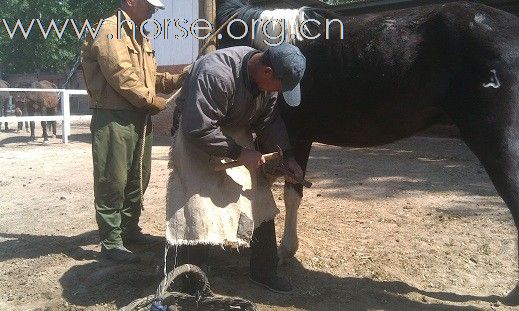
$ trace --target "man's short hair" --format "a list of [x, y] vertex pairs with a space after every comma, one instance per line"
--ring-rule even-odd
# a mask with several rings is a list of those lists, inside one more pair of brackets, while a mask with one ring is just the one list
[[[264, 51], [262, 56], [260, 59], [261, 64], [262, 64], [267, 67], [269, 67], [273, 69], [272, 61], [270, 55], [270, 50], [265, 50], [267, 51]], [[274, 71], [274, 77], [277, 77], [276, 73]]]

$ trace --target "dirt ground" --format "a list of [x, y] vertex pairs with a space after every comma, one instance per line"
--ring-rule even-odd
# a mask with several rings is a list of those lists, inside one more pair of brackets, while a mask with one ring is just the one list
[[[215, 251], [212, 255], [212, 268], [209, 277], [213, 290], [219, 294], [240, 296], [251, 300], [264, 310], [514, 310], [496, 300], [513, 289], [518, 274], [516, 233], [510, 214], [481, 166], [462, 141], [452, 138], [414, 137], [387, 146], [358, 149], [315, 145], [309, 162], [308, 177], [315, 186], [306, 192], [300, 210], [300, 248], [294, 259], [279, 270], [290, 277], [297, 289], [290, 295], [272, 294], [250, 283], [247, 278], [248, 264], [247, 251]], [[70, 145], [63, 145], [59, 139], [52, 139], [50, 145], [44, 146], [40, 142], [27, 143], [28, 133], [0, 133], [0, 310], [113, 310], [126, 305], [131, 301], [154, 292], [160, 280], [161, 249], [143, 250], [141, 255], [148, 260], [139, 265], [113, 266], [97, 259], [99, 250], [93, 206], [91, 153], [87, 126], [74, 126]], [[164, 236], [165, 190], [167, 176], [168, 139], [161, 139], [154, 145], [152, 179], [144, 200], [146, 208], [141, 222], [146, 232], [160, 237]], [[283, 222], [282, 185], [277, 183], [274, 190], [281, 212], [277, 220], [279, 238]]]

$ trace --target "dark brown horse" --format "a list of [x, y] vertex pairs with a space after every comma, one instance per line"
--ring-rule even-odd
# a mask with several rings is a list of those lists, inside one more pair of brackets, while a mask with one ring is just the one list
[[[27, 92], [27, 108], [29, 116], [39, 115], [46, 116], [53, 116], [57, 114], [58, 106], [60, 103], [60, 98], [57, 92]], [[47, 132], [47, 125], [50, 125], [53, 137], [56, 137], [56, 121], [41, 121], [43, 132], [44, 143], [47, 143], [49, 136]], [[53, 83], [46, 80], [32, 82], [30, 88], [37, 89], [57, 89], [57, 86]], [[30, 123], [31, 135], [31, 139], [35, 141], [35, 124], [32, 120]]]
[[[300, 30], [309, 38], [321, 33], [319, 38], [293, 41], [307, 58], [307, 69], [302, 85], [302, 104], [294, 109], [282, 103], [281, 109], [294, 149], [297, 160], [305, 170], [312, 142], [319, 142], [332, 145], [361, 147], [385, 144], [407, 137], [434, 124], [443, 115], [448, 115], [459, 129], [463, 139], [483, 164], [495, 187], [511, 211], [515, 224], [519, 228], [519, 17], [482, 5], [465, 2], [458, 2], [389, 12], [343, 17], [322, 10], [303, 8], [295, 13], [283, 12], [281, 18], [293, 18], [287, 25], [301, 24], [303, 20], [314, 19]], [[236, 13], [248, 25], [248, 29], [241, 23], [231, 23], [229, 30], [234, 39], [227, 33], [220, 42], [221, 47], [251, 44], [251, 24], [262, 17], [276, 15], [238, 0], [219, 0], [218, 19], [220, 25]], [[282, 261], [293, 256], [298, 247], [296, 227], [297, 211], [302, 195], [302, 188], [285, 185], [285, 197], [287, 212], [284, 235], [278, 252]], [[326, 20], [340, 19], [344, 27], [337, 22], [325, 30]], [[255, 33], [257, 47], [264, 47], [259, 33]], [[298, 34], [291, 32], [286, 38], [295, 40]], [[329, 29], [329, 39], [324, 38]], [[339, 35], [345, 30], [344, 39]]]
[[[12, 92], [13, 99], [13, 103], [15, 108], [15, 116], [19, 117], [28, 115], [27, 112], [27, 104], [28, 100], [26, 92]], [[30, 88], [30, 83], [26, 82], [20, 82], [14, 87], [19, 88]], [[18, 122], [17, 128], [17, 132], [22, 131], [24, 122]], [[26, 132], [29, 132], [29, 122], [25, 121], [25, 128]]]
[[[7, 117], [7, 114], [9, 102], [10, 93], [5, 91], [0, 91], [0, 116], [3, 116]], [[3, 80], [0, 80], [0, 88], [9, 88], [9, 83]], [[8, 122], [5, 122], [5, 129], [7, 132], [8, 128]], [[0, 123], [0, 127], [1, 129], [1, 125]]]

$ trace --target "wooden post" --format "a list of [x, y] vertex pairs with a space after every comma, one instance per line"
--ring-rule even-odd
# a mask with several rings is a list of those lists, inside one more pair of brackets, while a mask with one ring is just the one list
[[[212, 33], [217, 29], [215, 24], [216, 20], [216, 0], [199, 0], [199, 18], [204, 19], [208, 21], [213, 25], [213, 29]], [[201, 53], [205, 54], [216, 50], [216, 42], [213, 40], [206, 50]], [[202, 48], [205, 43], [206, 40], [200, 40], [199, 45], [199, 49]], [[200, 38], [207, 34], [207, 31], [203, 31], [199, 34]]]

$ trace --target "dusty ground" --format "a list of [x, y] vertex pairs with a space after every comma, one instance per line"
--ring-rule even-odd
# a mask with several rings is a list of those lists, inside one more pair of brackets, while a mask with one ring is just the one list
[[[314, 187], [307, 191], [300, 210], [300, 249], [294, 260], [280, 270], [290, 277], [297, 288], [292, 295], [278, 295], [267, 292], [249, 283], [246, 277], [248, 267], [246, 254], [231, 251], [214, 253], [210, 280], [216, 293], [239, 296], [252, 300], [265, 310], [514, 310], [496, 301], [514, 287], [517, 274], [516, 235], [510, 215], [481, 166], [460, 140], [449, 138], [416, 137], [383, 147], [359, 149], [314, 145], [307, 178], [314, 182]], [[93, 208], [90, 146], [87, 126], [73, 127], [72, 143], [66, 146], [55, 138], [49, 146], [26, 142], [28, 134], [0, 133], [0, 310], [112, 310], [127, 304], [132, 300], [154, 292], [159, 280], [157, 265], [162, 256], [161, 249], [144, 250], [142, 255], [149, 260], [139, 266], [113, 267], [97, 259], [98, 251]], [[142, 223], [146, 232], [163, 237], [165, 183], [168, 175], [167, 165], [168, 141], [158, 141], [153, 151], [153, 172]], [[276, 184], [275, 193], [282, 211], [281, 184]], [[278, 229], [283, 225], [283, 211], [278, 220]]]

